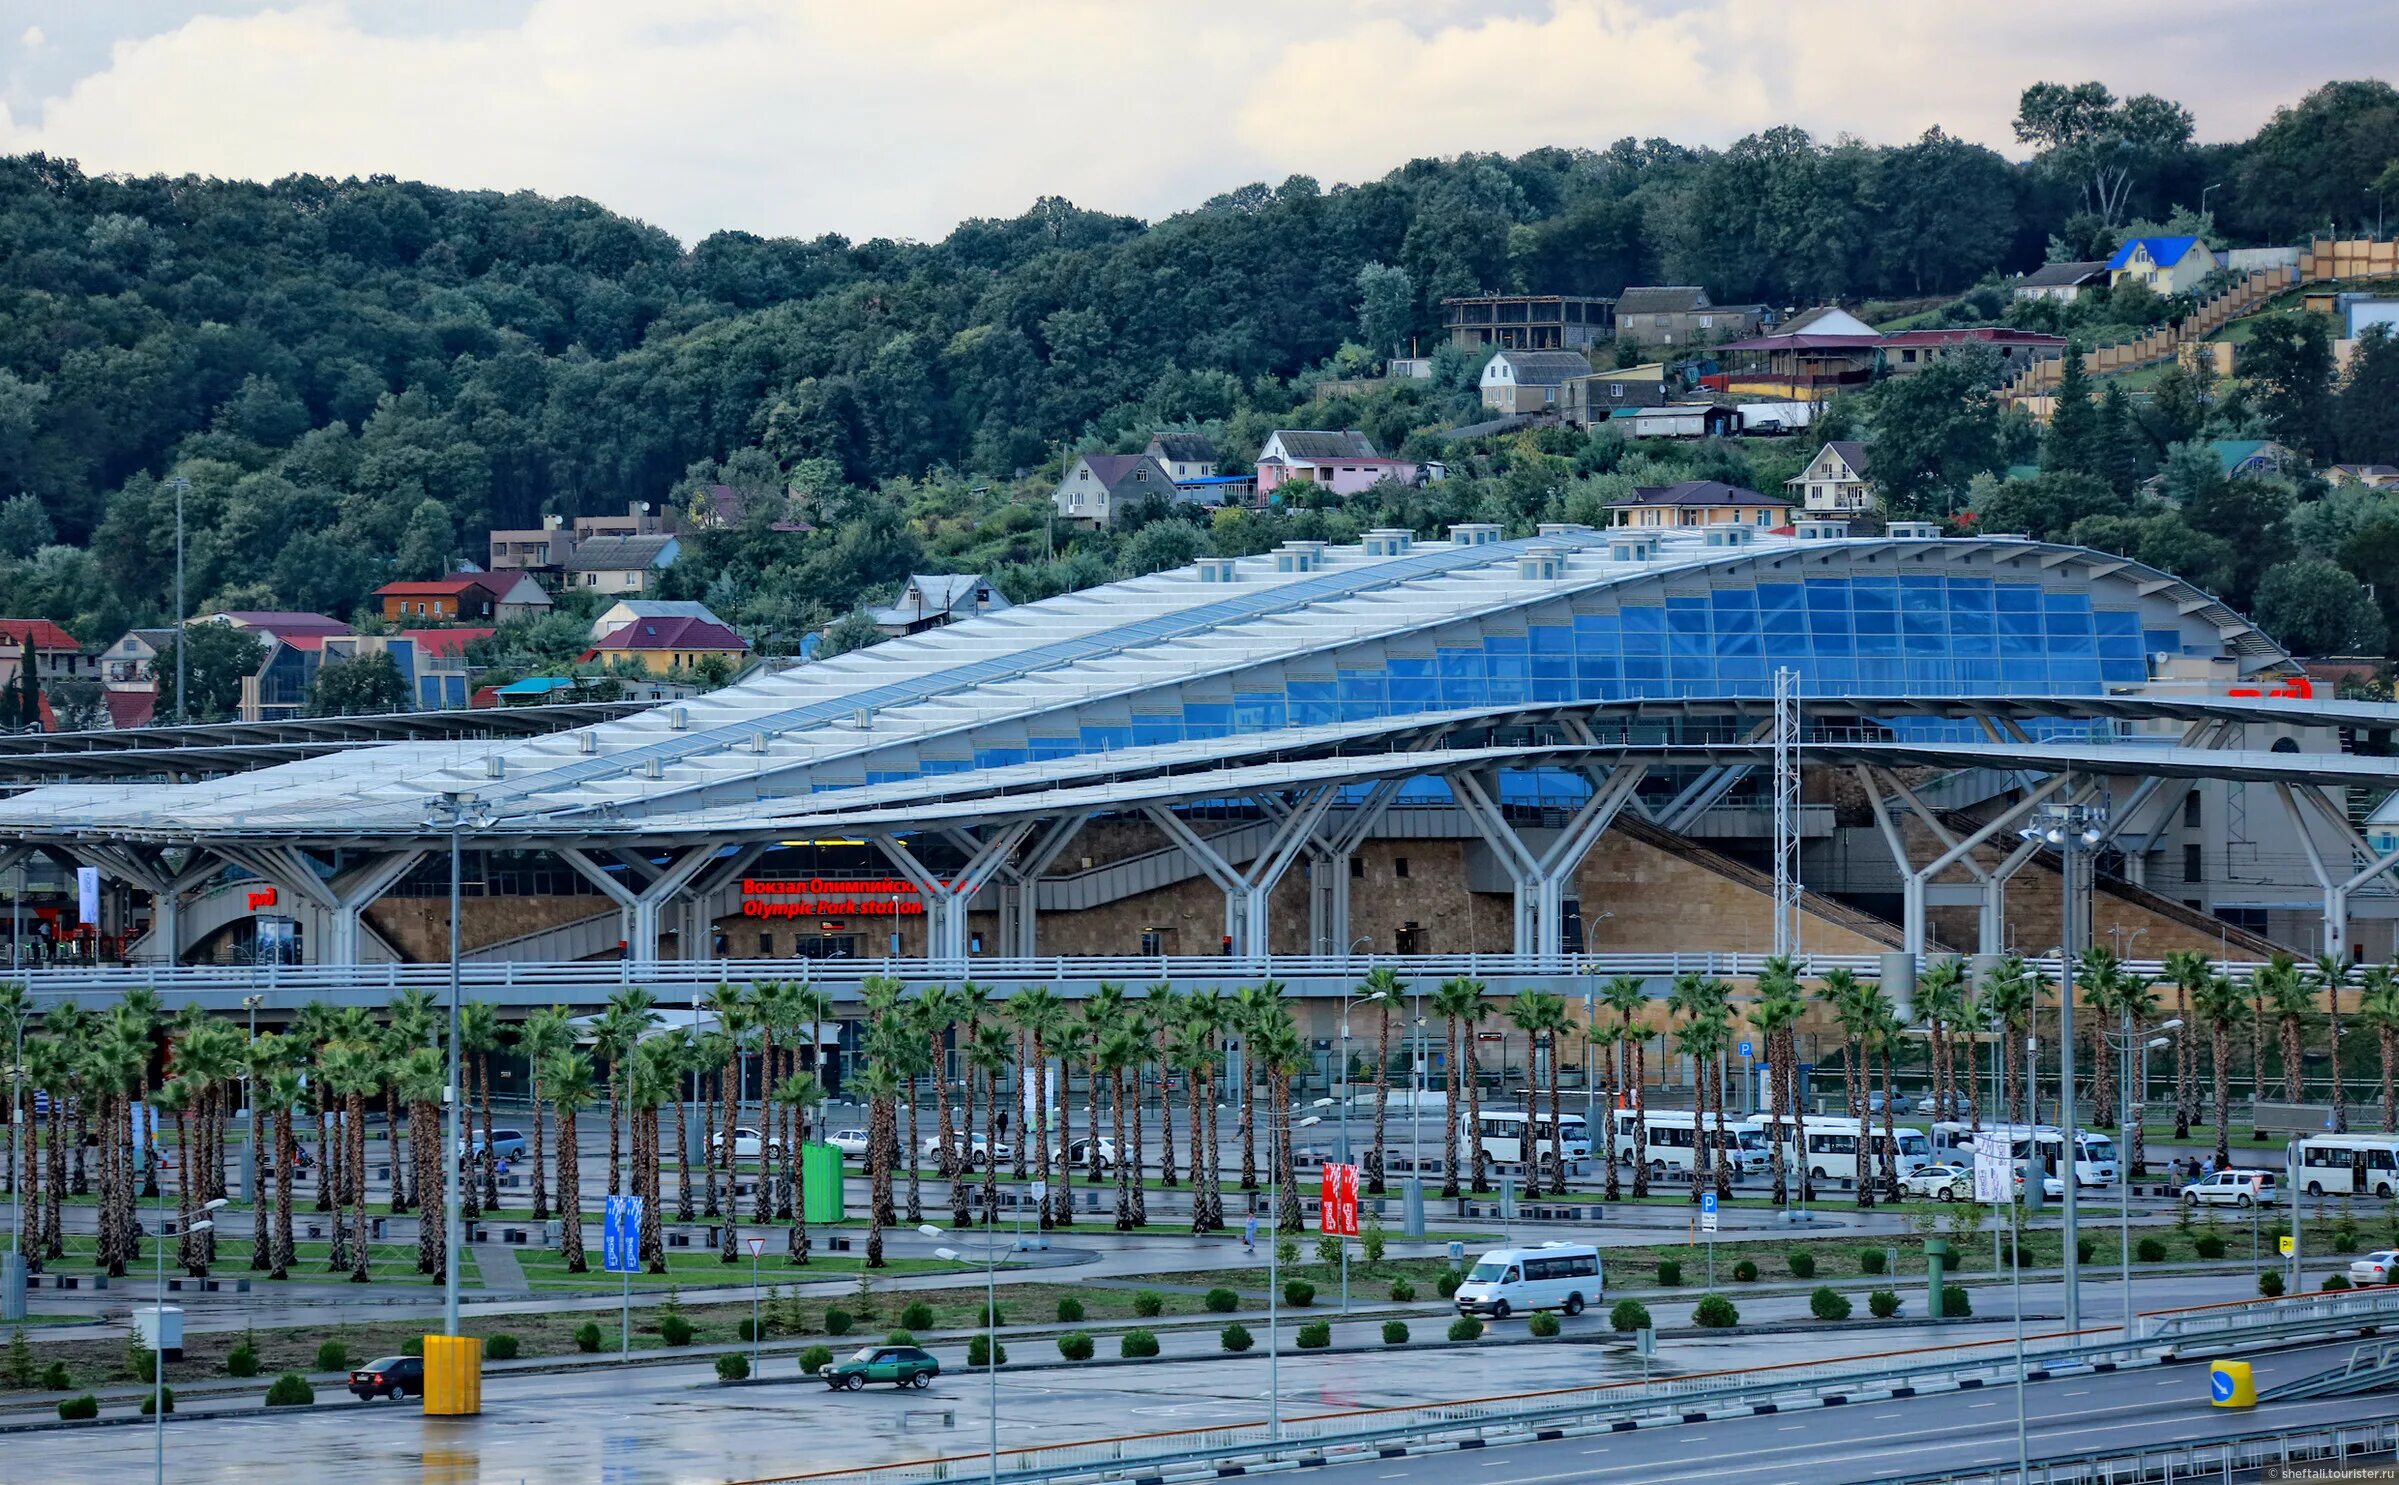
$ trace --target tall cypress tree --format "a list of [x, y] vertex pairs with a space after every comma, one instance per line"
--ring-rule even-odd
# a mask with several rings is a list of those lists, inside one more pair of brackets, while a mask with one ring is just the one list
[[39, 679], [36, 668], [37, 660], [32, 630], [29, 625], [21, 635], [22, 646], [19, 672], [12, 687], [5, 712], [13, 726], [20, 728], [31, 728], [39, 725], [41, 719]]
[[2094, 455], [2097, 413], [2090, 396], [2090, 384], [2079, 343], [2071, 343], [2066, 351], [2060, 381], [2054, 396], [2053, 411], [2041, 451], [2040, 466], [2044, 472], [2070, 472], [2097, 474]]

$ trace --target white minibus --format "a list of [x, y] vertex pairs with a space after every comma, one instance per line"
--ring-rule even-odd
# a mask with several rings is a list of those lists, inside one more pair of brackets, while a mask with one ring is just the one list
[[[1616, 1155], [1619, 1162], [1629, 1167], [1638, 1160], [1649, 1165], [1653, 1173], [1691, 1173], [1702, 1139], [1716, 1135], [1712, 1115], [1702, 1131], [1695, 1111], [1653, 1109], [1640, 1116], [1631, 1108], [1613, 1110], [1616, 1133]], [[1764, 1139], [1757, 1129], [1728, 1121], [1724, 1129], [1726, 1166], [1736, 1177], [1765, 1169], [1769, 1158]], [[1637, 1152], [1633, 1146], [1637, 1131], [1646, 1138], [1646, 1148]]]
[[[1863, 1140], [1859, 1121], [1847, 1117], [1818, 1115], [1803, 1120], [1807, 1148], [1803, 1161], [1792, 1149], [1792, 1121], [1785, 1115], [1760, 1115], [1744, 1121], [1764, 1139], [1780, 1137], [1786, 1159], [1796, 1170], [1802, 1163], [1814, 1180], [1857, 1180], [1860, 1143], [1878, 1149], [1883, 1136], [1878, 1120], [1868, 1119]], [[1895, 1126], [1891, 1135], [1897, 1146], [1896, 1169], [1903, 1178], [1933, 1161], [1932, 1145], [1921, 1130], [1908, 1126]], [[1878, 1161], [1869, 1176], [1880, 1174]]]
[[1481, 1255], [1454, 1294], [1460, 1314], [1487, 1314], [1502, 1320], [1519, 1311], [1558, 1309], [1571, 1316], [1600, 1301], [1603, 1293], [1601, 1260], [1596, 1247], [1553, 1242], [1534, 1248], [1492, 1250]]
[[2306, 1138], [2298, 1142], [2298, 1186], [2306, 1195], [2362, 1194], [2389, 1199], [2399, 1187], [2399, 1137], [2369, 1134], [2330, 1134]]

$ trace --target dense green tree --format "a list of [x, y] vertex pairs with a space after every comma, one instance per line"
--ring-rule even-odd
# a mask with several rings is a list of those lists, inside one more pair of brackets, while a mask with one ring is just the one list
[[366, 715], [410, 709], [412, 702], [405, 677], [389, 651], [379, 651], [351, 660], [322, 665], [311, 686], [308, 714], [314, 716]]
[[1416, 323], [1415, 284], [1406, 270], [1379, 263], [1369, 263], [1358, 271], [1357, 286], [1360, 299], [1359, 322], [1362, 340], [1379, 355], [1407, 354], [1410, 337]]
[[2327, 82], [2296, 105], [2281, 107], [2240, 151], [2228, 181], [2230, 217], [2241, 233], [2258, 240], [2286, 241], [2335, 225], [2352, 227], [2378, 221], [2383, 204], [2373, 192], [2379, 175], [2399, 158], [2399, 91], [2380, 79]]
[[56, 539], [53, 524], [38, 498], [30, 494], [21, 493], [0, 503], [0, 557], [23, 559], [31, 557]]
[[1873, 390], [1868, 416], [1872, 427], [1875, 481], [1885, 496], [1899, 511], [1947, 511], [1959, 505], [1973, 476], [2000, 466], [1999, 404], [1988, 394], [1996, 373], [1995, 363], [1986, 353], [1947, 356], [1929, 369], [1887, 381]]
[[2097, 410], [2093, 402], [2082, 346], [2070, 343], [2064, 354], [2059, 383], [2054, 391], [2052, 412], [2043, 437], [2039, 467], [2045, 472], [2099, 474], [2101, 462], [2097, 445], [2099, 433]]
[[2161, 167], [2189, 145], [2194, 121], [2187, 110], [2169, 100], [2146, 94], [2119, 100], [2098, 81], [2069, 85], [2041, 82], [2024, 89], [2013, 125], [2017, 140], [2035, 146], [2039, 163], [2075, 187], [2082, 208], [2110, 227], [2124, 219], [2136, 179]]
[[2341, 565], [2371, 588], [2383, 616], [2386, 641], [2399, 637], [2399, 515], [2378, 517], [2361, 526], [2344, 541], [2338, 549]]
[[2312, 460], [2328, 463], [2334, 449], [2332, 384], [2334, 365], [2329, 318], [2299, 311], [2258, 316], [2239, 360], [2240, 375], [2251, 385], [2254, 404], [2270, 437]]
[[2259, 625], [2294, 653], [2308, 655], [2382, 654], [2387, 639], [2383, 616], [2357, 579], [2335, 561], [2310, 557], [2284, 562], [2267, 571], [2258, 585], [2254, 615]]
[[[2399, 463], [2399, 340], [2385, 324], [2369, 326], [2359, 340], [2335, 401], [2333, 418], [2340, 459], [2352, 463]], [[0, 531], [5, 531], [5, 508], [0, 508]]]
[[[242, 678], [255, 674], [266, 657], [266, 646], [257, 634], [220, 623], [193, 623], [184, 630], [180, 641], [188, 646], [186, 713], [192, 723], [230, 719], [239, 703]], [[160, 647], [152, 668], [159, 681], [158, 716], [162, 722], [175, 717], [178, 637], [171, 637]]]
[[864, 613], [853, 612], [844, 615], [828, 627], [815, 653], [819, 659], [828, 659], [879, 643], [888, 636]]

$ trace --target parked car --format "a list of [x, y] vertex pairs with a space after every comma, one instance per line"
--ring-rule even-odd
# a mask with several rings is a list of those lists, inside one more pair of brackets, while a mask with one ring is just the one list
[[1907, 1195], [1928, 1197], [1948, 1201], [1966, 1200], [1973, 1196], [1973, 1173], [1971, 1169], [1954, 1165], [1935, 1164], [1919, 1168], [1901, 1179], [1901, 1189]]
[[848, 1157], [863, 1158], [867, 1152], [869, 1141], [867, 1132], [863, 1129], [851, 1128], [834, 1131], [828, 1136], [826, 1142]]
[[[1003, 1142], [994, 1147], [988, 1144], [981, 1136], [976, 1136], [970, 1144], [962, 1140], [958, 1147], [970, 1169], [980, 1169], [990, 1164], [996, 1147], [997, 1159], [1005, 1162], [1013, 1159], [1014, 1153], [1010, 1145]], [[924, 1139], [922, 1146], [923, 1157], [928, 1160], [937, 1160], [941, 1152], [941, 1138], [936, 1135]]]
[[[761, 1134], [756, 1128], [738, 1127], [733, 1131], [735, 1160], [754, 1160], [760, 1157], [761, 1147]], [[782, 1149], [780, 1136], [765, 1140], [765, 1148], [770, 1149], [779, 1155]], [[719, 1132], [713, 1138], [713, 1148], [721, 1152], [725, 1139], [724, 1132]]]
[[[521, 1130], [496, 1127], [492, 1132], [492, 1148], [499, 1159], [512, 1161], [524, 1159], [529, 1148], [527, 1138]], [[484, 1141], [478, 1134], [469, 1140], [462, 1142], [462, 1152], [479, 1159], [485, 1154]]]
[[[1064, 1155], [1060, 1157], [1064, 1162], [1079, 1170], [1089, 1167], [1091, 1143], [1090, 1139], [1077, 1139], [1067, 1146]], [[1117, 1152], [1112, 1140], [1104, 1137], [1098, 1141], [1099, 1158], [1101, 1169], [1112, 1170], [1117, 1158]]]
[[869, 1382], [888, 1382], [901, 1387], [925, 1388], [940, 1373], [939, 1360], [921, 1348], [907, 1345], [868, 1345], [824, 1372], [828, 1387], [838, 1390], [858, 1391]]
[[1961, 1093], [1953, 1092], [1947, 1096], [1947, 1111], [1942, 1110], [1939, 1101], [1929, 1094], [1918, 1099], [1914, 1107], [1917, 1114], [1962, 1121], [1972, 1119], [1973, 1101]]
[[2353, 1259], [2349, 1267], [2349, 1277], [2352, 1284], [2359, 1287], [2389, 1285], [2399, 1276], [2399, 1250], [2378, 1250]]
[[400, 1399], [413, 1395], [421, 1397], [424, 1391], [423, 1364], [421, 1357], [393, 1356], [369, 1362], [349, 1375], [349, 1390], [363, 1401], [380, 1397]]
[[2181, 1194], [2186, 1205], [2193, 1207], [2204, 1205], [2228, 1205], [2245, 1208], [2279, 1203], [2279, 1192], [2274, 1174], [2255, 1170], [2227, 1169], [2218, 1171], [2184, 1187]]

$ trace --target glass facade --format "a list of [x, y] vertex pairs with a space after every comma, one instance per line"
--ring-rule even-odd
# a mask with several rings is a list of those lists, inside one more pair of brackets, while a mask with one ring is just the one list
[[[2089, 592], [1977, 576], [1875, 574], [1784, 579], [1629, 602], [1603, 588], [1526, 624], [1522, 634], [1487, 634], [1457, 623], [1386, 644], [1379, 664], [1357, 665], [1336, 653], [1325, 672], [1264, 686], [1256, 676], [1237, 678], [1228, 699], [1175, 703], [1167, 693], [1137, 703], [1130, 723], [1083, 724], [1076, 739], [1048, 738], [1035, 747], [979, 748], [973, 762], [982, 769], [1050, 757], [1458, 709], [1663, 697], [1738, 698], [1768, 696], [1777, 668], [1795, 668], [1804, 693], [1851, 696], [2091, 694], [2148, 680], [2148, 651], [2180, 648], [2175, 630], [2145, 630], [2136, 609], [2095, 606]], [[1922, 737], [1931, 722], [1900, 729]]]

